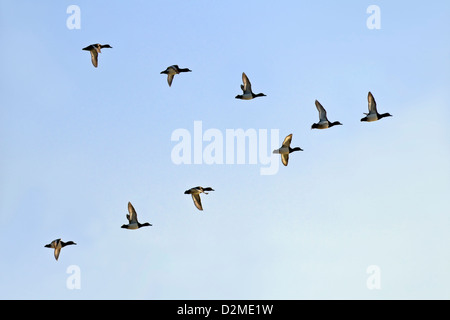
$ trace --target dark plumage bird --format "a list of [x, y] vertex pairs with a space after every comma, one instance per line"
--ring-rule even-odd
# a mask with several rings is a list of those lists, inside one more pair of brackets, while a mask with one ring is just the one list
[[98, 44], [92, 44], [82, 49], [83, 50], [90, 51], [91, 57], [91, 59], [93, 66], [97, 68], [98, 66], [98, 53], [101, 53], [101, 49], [104, 48], [113, 48], [108, 44], [103, 45], [96, 43]]
[[59, 239], [55, 239], [57, 240], [53, 240], [50, 244], [45, 245], [46, 248], [50, 248], [54, 249], [54, 256], [57, 261], [59, 256], [62, 248], [68, 245], [75, 245], [77, 244], [72, 241], [64, 242]]
[[242, 78], [243, 84], [241, 84], [241, 88], [243, 92], [243, 94], [242, 95], [238, 95], [235, 97], [236, 99], [249, 100], [259, 97], [265, 96], [267, 96], [263, 93], [254, 94], [252, 91], [251, 84], [248, 78], [244, 72], [242, 74]]
[[127, 220], [128, 218], [129, 224], [125, 224], [120, 227], [123, 228], [133, 230], [138, 229], [142, 227], [148, 226], [152, 226], [153, 225], [147, 222], [142, 224], [138, 222], [137, 214], [134, 208], [130, 202], [128, 202], [128, 210], [129, 214], [126, 215]]
[[194, 187], [185, 191], [184, 194], [191, 194], [193, 201], [198, 210], [203, 210], [201, 201], [200, 196], [201, 193], [208, 194], [208, 193], [204, 191], [216, 191], [210, 187], [202, 188], [204, 187], [199, 186], [198, 187]]
[[167, 74], [167, 80], [169, 87], [171, 86], [174, 76], [183, 72], [191, 72], [193, 71], [187, 68], [179, 68], [179, 66], [177, 65], [173, 65], [168, 67], [163, 71], [159, 73], [162, 74]]
[[319, 113], [319, 122], [312, 125], [311, 129], [325, 129], [330, 128], [336, 125], [342, 125], [339, 121], [331, 122], [327, 119], [327, 113], [323, 106], [316, 100], [315, 103], [317, 109]]
[[368, 95], [368, 105], [369, 113], [363, 113], [367, 116], [361, 119], [362, 122], [370, 122], [377, 121], [383, 118], [387, 117], [391, 117], [392, 115], [388, 113], [379, 114], [377, 110], [377, 107], [376, 102], [371, 92], [369, 92]]
[[284, 140], [281, 147], [280, 148], [273, 151], [274, 154], [281, 154], [281, 159], [284, 166], [288, 165], [289, 158], [289, 154], [296, 151], [302, 151], [304, 150], [299, 147], [291, 148], [290, 146], [292, 139], [293, 134], [289, 134]]

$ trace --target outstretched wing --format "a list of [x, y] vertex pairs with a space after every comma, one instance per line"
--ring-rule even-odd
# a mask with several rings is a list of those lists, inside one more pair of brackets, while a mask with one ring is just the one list
[[60, 253], [61, 249], [60, 247], [56, 247], [54, 251], [54, 256], [56, 260], [58, 260]]
[[317, 109], [319, 113], [319, 117], [320, 121], [328, 121], [327, 119], [327, 115], [326, 111], [322, 105], [316, 99], [315, 104]]
[[168, 73], [167, 80], [167, 81], [170, 88], [174, 77], [174, 74]]
[[93, 66], [97, 68], [98, 64], [98, 53], [96, 49], [92, 49], [90, 50], [91, 58], [91, 59]]
[[193, 201], [198, 210], [203, 210], [201, 202], [200, 196], [197, 192], [196, 194], [191, 194], [192, 196]]
[[376, 102], [371, 92], [369, 92], [368, 95], [368, 105], [369, 113], [377, 113]]
[[287, 166], [288, 164], [289, 158], [289, 154], [287, 153], [285, 154], [281, 154], [281, 159], [284, 166]]
[[285, 147], [289, 147], [291, 143], [292, 138], [292, 134], [288, 135], [284, 140], [282, 146]]
[[244, 94], [246, 93], [250, 93], [252, 91], [251, 88], [251, 84], [248, 78], [244, 72], [243, 71], [242, 76], [243, 85], [241, 85], [241, 89], [243, 90]]
[[127, 217], [130, 223], [136, 223], [137, 221], [137, 214], [134, 208], [130, 202], [128, 202], [128, 207], [129, 215], [127, 215]]

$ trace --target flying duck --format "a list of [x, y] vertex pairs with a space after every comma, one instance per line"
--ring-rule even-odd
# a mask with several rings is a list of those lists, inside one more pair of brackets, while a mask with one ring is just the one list
[[187, 68], [179, 68], [179, 66], [177, 65], [173, 65], [168, 67], [163, 71], [159, 73], [162, 74], [167, 74], [167, 81], [170, 87], [171, 85], [175, 74], [178, 74], [182, 72], [189, 72], [193, 71]]
[[302, 151], [304, 150], [299, 147], [291, 148], [290, 146], [292, 139], [292, 133], [285, 138], [281, 147], [282, 148], [277, 149], [272, 152], [275, 154], [281, 154], [281, 159], [284, 166], [288, 165], [289, 158], [289, 154], [296, 151]]
[[369, 92], [368, 95], [368, 105], [369, 113], [363, 113], [367, 116], [363, 118], [362, 117], [361, 121], [371, 122], [379, 120], [386, 117], [391, 117], [392, 115], [388, 113], [379, 114], [377, 110], [376, 103], [376, 102], [371, 92]]
[[103, 45], [96, 43], [98, 44], [92, 44], [82, 49], [83, 50], [90, 51], [91, 57], [91, 59], [93, 66], [97, 68], [98, 64], [98, 53], [101, 53], [101, 49], [104, 48], [113, 48], [108, 44]]
[[325, 129], [330, 128], [336, 125], [342, 125], [339, 121], [331, 122], [327, 119], [327, 113], [323, 106], [316, 100], [315, 103], [317, 109], [319, 113], [319, 121], [318, 123], [314, 123], [311, 127], [311, 129]]
[[50, 244], [45, 245], [46, 248], [50, 248], [54, 249], [54, 256], [57, 261], [59, 256], [62, 248], [68, 245], [75, 245], [77, 244], [72, 241], [64, 242], [59, 239], [55, 239], [57, 240], [53, 240]]
[[123, 228], [133, 230], [138, 229], [142, 227], [148, 226], [152, 226], [153, 225], [147, 222], [142, 224], [138, 222], [137, 214], [134, 208], [130, 202], [128, 202], [128, 210], [129, 214], [126, 215], [127, 220], [128, 218], [129, 224], [125, 224], [120, 227]]
[[200, 186], [196, 187], [194, 187], [190, 189], [185, 191], [184, 194], [191, 194], [192, 198], [194, 203], [197, 208], [198, 209], [202, 211], [203, 210], [200, 197], [200, 193], [203, 193], [208, 194], [208, 193], [204, 191], [213, 191], [215, 190], [209, 187], [204, 188]]
[[243, 92], [243, 94], [242, 95], [238, 95], [235, 97], [236, 99], [249, 100], [259, 97], [265, 96], [267, 96], [263, 93], [254, 94], [252, 91], [251, 84], [248, 78], [244, 72], [242, 74], [242, 78], [243, 84], [241, 84], [241, 88]]

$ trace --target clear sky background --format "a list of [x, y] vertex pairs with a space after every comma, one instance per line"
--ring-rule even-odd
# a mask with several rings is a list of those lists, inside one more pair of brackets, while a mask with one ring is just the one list
[[[450, 2], [444, 1], [55, 1], [0, 1], [0, 9], [0, 141], [0, 299], [450, 299], [450, 213], [448, 202], [450, 187], [449, 109], [450, 67]], [[279, 129], [280, 141], [293, 132], [293, 144], [306, 150], [291, 156], [289, 166], [270, 176], [260, 176], [261, 165], [175, 165], [171, 160], [172, 132], [180, 127], [192, 132], [194, 121], [202, 121], [203, 129]], [[374, 93], [380, 113], [389, 112], [394, 116], [374, 123], [359, 122], [367, 108], [367, 91]], [[322, 131], [309, 129], [317, 121], [316, 98], [327, 108], [329, 118], [345, 125]], [[268, 96], [245, 102], [234, 98], [240, 91], [242, 71], [250, 77], [255, 93], [264, 92]], [[127, 202], [132, 201], [141, 222], [150, 222], [154, 226], [134, 231], [119, 228], [126, 222]], [[204, 212], [197, 211], [185, 190], [198, 185], [214, 187], [215, 191], [202, 197]], [[98, 69], [92, 66], [89, 53], [80, 49], [92, 43], [108, 43], [114, 48], [101, 51]], [[58, 262], [44, 245], [57, 238], [76, 241], [77, 245], [63, 248]], [[81, 8], [81, 29], [67, 29], [67, 6], [74, 4]], [[173, 63], [194, 71], [176, 76], [170, 89], [161, 71]], [[370, 4], [381, 8], [381, 30], [369, 30], [366, 24]], [[68, 267], [79, 266], [82, 288], [70, 290], [66, 285]], [[369, 290], [367, 268], [373, 264], [380, 269], [381, 289]]]

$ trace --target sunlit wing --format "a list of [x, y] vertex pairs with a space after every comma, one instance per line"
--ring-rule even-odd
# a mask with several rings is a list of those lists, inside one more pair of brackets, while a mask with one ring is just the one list
[[128, 206], [129, 215], [127, 215], [127, 217], [130, 223], [137, 222], [137, 214], [134, 208], [130, 202], [129, 201]]
[[201, 202], [200, 195], [198, 194], [192, 194], [192, 198], [195, 205], [199, 210], [203, 210]]
[[91, 55], [91, 59], [92, 63], [94, 66], [95, 67], [99, 66], [98, 65], [98, 54], [97, 50], [93, 49], [95, 50], [90, 50]]
[[369, 92], [368, 95], [368, 105], [369, 113], [377, 113], [376, 102], [371, 92]]
[[169, 73], [167, 77], [167, 81], [170, 88], [171, 85], [174, 77], [174, 74]]
[[292, 134], [288, 135], [284, 140], [282, 146], [285, 147], [289, 147], [291, 143], [292, 138]]
[[60, 254], [61, 248], [55, 248], [54, 252], [54, 256], [57, 261], [58, 259]]
[[282, 154], [281, 157], [282, 162], [284, 166], [287, 166], [288, 164], [289, 158], [289, 154]]
[[244, 72], [242, 74], [243, 87], [242, 85], [241, 87], [245, 94], [246, 93], [250, 93], [251, 91], [251, 84], [248, 78]]

